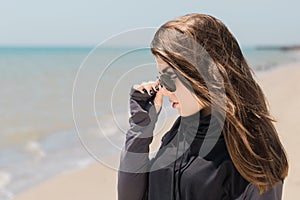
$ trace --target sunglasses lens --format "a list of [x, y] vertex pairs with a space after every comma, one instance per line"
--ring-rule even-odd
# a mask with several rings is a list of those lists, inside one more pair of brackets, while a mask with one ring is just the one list
[[165, 87], [168, 91], [172, 92], [176, 91], [176, 86], [174, 80], [172, 80], [172, 79], [169, 75], [165, 74], [162, 74], [160, 77], [159, 82], [161, 85], [161, 86]]

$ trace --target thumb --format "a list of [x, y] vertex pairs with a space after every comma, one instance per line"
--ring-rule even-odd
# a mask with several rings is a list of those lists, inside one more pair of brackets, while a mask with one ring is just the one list
[[163, 92], [162, 94], [161, 90], [158, 90], [153, 101], [154, 104], [156, 109], [157, 113], [159, 113], [161, 109], [163, 101]]

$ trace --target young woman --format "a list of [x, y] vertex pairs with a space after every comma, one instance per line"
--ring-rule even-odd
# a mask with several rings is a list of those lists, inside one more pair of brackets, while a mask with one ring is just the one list
[[[253, 72], [249, 67], [241, 51], [237, 41], [224, 24], [212, 16], [201, 14], [189, 14], [168, 22], [161, 26], [156, 33], [151, 44], [151, 50], [156, 59], [158, 71], [160, 75], [159, 80], [136, 85], [131, 88], [130, 99], [131, 116], [129, 120], [131, 128], [127, 131], [125, 146], [121, 155], [118, 179], [118, 200], [139, 200], [146, 199], [153, 200], [184, 199], [188, 200], [203, 199], [207, 200], [234, 199], [245, 199], [276, 200], [281, 199], [283, 182], [288, 172], [288, 164], [286, 154], [273, 124], [274, 120], [270, 115], [263, 92], [253, 78]], [[160, 112], [164, 95], [168, 96], [173, 108], [178, 109], [179, 115], [170, 130], [163, 136], [159, 150], [153, 159], [149, 160], [149, 145], [152, 141], [156, 121]]]

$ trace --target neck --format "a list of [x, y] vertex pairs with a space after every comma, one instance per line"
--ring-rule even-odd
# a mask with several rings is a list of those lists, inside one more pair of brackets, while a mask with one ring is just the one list
[[211, 114], [211, 108], [209, 107], [205, 107], [207, 108], [204, 108], [190, 115], [186, 116], [181, 116], [182, 119], [189, 121], [196, 118], [199, 119], [198, 117], [200, 114], [200, 120]]
[[202, 119], [210, 114], [211, 114], [211, 108], [210, 107], [206, 107], [201, 110], [200, 111], [200, 119]]

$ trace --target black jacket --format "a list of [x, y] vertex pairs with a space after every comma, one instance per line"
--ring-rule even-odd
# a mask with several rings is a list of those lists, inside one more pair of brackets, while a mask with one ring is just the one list
[[130, 102], [131, 117], [129, 118], [130, 128], [127, 132], [125, 145], [121, 154], [120, 165], [118, 175], [118, 200], [171, 200], [175, 199], [194, 200], [202, 199], [207, 200], [232, 200], [253, 199], [264, 200], [280, 200], [282, 195], [282, 183], [274, 187], [269, 191], [260, 196], [257, 186], [247, 181], [238, 173], [231, 160], [225, 144], [221, 129], [222, 127], [213, 114], [208, 116], [202, 117], [199, 112], [187, 117], [178, 117], [169, 131], [163, 136], [159, 150], [155, 156], [150, 161], [148, 156], [149, 150], [149, 146], [153, 138], [153, 132], [158, 115], [153, 105], [153, 99], [147, 94], [142, 94], [131, 87]]

